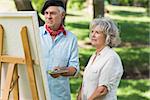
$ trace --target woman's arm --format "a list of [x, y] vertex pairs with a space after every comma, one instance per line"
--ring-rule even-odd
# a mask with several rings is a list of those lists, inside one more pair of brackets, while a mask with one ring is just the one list
[[91, 96], [87, 99], [90, 100], [97, 100], [98, 97], [99, 99], [99, 97], [107, 94], [108, 92], [108, 90], [106, 86], [102, 85], [103, 86], [98, 86]]
[[79, 92], [77, 96], [77, 100], [82, 100], [81, 95], [82, 97], [82, 86], [81, 84]]

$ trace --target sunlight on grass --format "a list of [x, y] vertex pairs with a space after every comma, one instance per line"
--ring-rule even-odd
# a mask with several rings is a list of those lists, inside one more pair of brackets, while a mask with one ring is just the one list
[[[120, 11], [125, 11], [138, 12], [146, 12], [146, 9], [145, 8], [137, 7], [132, 7], [132, 10], [131, 7], [125, 6], [117, 6], [107, 5], [106, 8], [112, 11], [117, 11], [115, 10], [119, 11], [122, 10]], [[118, 8], [119, 8], [119, 9], [118, 10]]]
[[148, 57], [149, 59], [150, 49], [148, 47], [142, 48], [129, 48], [124, 47], [120, 48], [115, 48], [115, 51], [118, 52], [118, 53], [120, 56], [124, 65], [125, 69], [123, 70], [127, 71], [125, 72], [132, 71], [133, 74], [134, 69], [136, 69], [141, 71], [145, 71], [147, 70], [148, 72], [149, 68], [149, 61]]
[[66, 21], [65, 26], [66, 24], [66, 29], [71, 31], [77, 36], [79, 40], [84, 40], [87, 36], [88, 38], [89, 30], [89, 23], [92, 19], [92, 17], [90, 16], [86, 16], [86, 12], [82, 10], [78, 11], [73, 11], [68, 9], [67, 11], [67, 15], [65, 21]]
[[131, 100], [136, 100], [136, 98], [140, 99], [141, 100], [146, 100], [150, 99], [149, 94], [150, 96], [150, 89], [149, 91], [150, 81], [148, 80], [122, 80], [118, 90], [117, 92], [118, 98], [120, 98], [122, 100], [128, 100], [126, 99]]
[[[118, 100], [148, 100], [150, 99], [149, 94], [150, 96], [150, 89], [149, 91], [150, 84], [150, 80], [146, 79], [148, 80], [141, 79], [143, 80], [121, 80], [119, 87], [117, 91]], [[76, 97], [79, 90], [79, 87], [82, 81], [82, 78], [73, 78], [70, 80], [71, 86], [71, 91], [72, 89], [71, 93], [72, 93], [71, 95], [72, 99], [70, 100], [76, 100]]]
[[[126, 21], [130, 21], [145, 22], [150, 22], [150, 17], [146, 16], [146, 9], [139, 7], [134, 7], [130, 8], [132, 7], [122, 6], [113, 6], [110, 5], [106, 6], [106, 8], [107, 9], [111, 12], [105, 16], [107, 16], [110, 17], [114, 19]], [[122, 16], [123, 15], [125, 16]]]
[[[108, 15], [106, 16], [110, 17], [115, 20], [119, 20], [117, 19], [124, 21], [131, 21], [144, 22], [150, 22], [150, 18], [148, 17], [139, 17], [129, 16], [128, 18], [123, 16], [115, 15]], [[147, 25], [148, 25], [148, 24], [147, 23]]]
[[71, 22], [80, 22], [78, 23], [83, 22], [90, 22], [88, 21], [92, 20], [92, 16], [88, 15], [88, 13], [86, 11], [82, 10], [71, 10], [69, 9], [68, 8], [67, 13], [66, 21]]

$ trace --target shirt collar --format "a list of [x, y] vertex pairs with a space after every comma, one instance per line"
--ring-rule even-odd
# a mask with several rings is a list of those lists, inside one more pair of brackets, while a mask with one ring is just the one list
[[96, 54], [96, 52], [93, 54], [97, 56], [104, 54], [107, 50], [107, 49], [111, 48], [109, 46], [105, 46], [101, 51]]

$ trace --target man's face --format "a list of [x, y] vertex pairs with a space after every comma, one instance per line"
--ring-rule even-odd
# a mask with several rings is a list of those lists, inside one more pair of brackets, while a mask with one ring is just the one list
[[64, 14], [60, 12], [59, 8], [56, 6], [52, 6], [48, 7], [44, 12], [44, 16], [46, 21], [46, 23], [50, 28], [55, 30], [56, 29], [59, 27], [62, 22], [63, 18], [64, 18]]

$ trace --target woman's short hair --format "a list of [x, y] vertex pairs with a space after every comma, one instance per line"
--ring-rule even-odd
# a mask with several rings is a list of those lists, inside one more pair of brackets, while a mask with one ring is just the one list
[[90, 24], [90, 32], [94, 27], [98, 26], [101, 32], [102, 31], [106, 36], [105, 44], [111, 47], [118, 46], [121, 42], [119, 35], [119, 31], [116, 24], [109, 18], [105, 17], [101, 17], [99, 18], [95, 18]]

